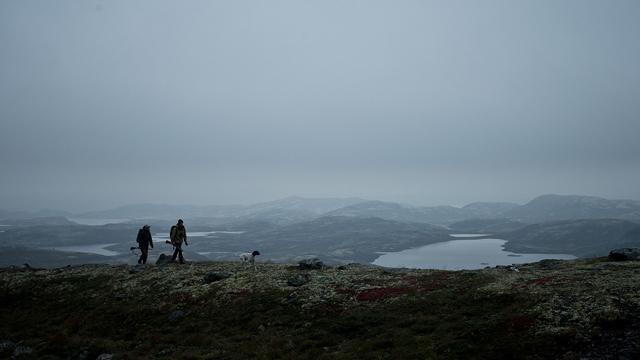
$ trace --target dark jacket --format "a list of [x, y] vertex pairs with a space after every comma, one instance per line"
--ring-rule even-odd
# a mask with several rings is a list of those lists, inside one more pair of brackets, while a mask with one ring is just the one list
[[140, 248], [147, 248], [150, 246], [152, 249], [153, 247], [152, 237], [149, 229], [148, 229], [143, 228], [139, 230], [136, 241], [138, 242]]

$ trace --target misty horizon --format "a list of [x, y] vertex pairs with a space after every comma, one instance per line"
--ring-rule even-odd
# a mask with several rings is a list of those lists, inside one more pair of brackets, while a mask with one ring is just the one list
[[234, 2], [98, 1], [4, 1], [0, 3], [0, 140], [0, 209], [26, 210], [48, 208], [79, 212], [139, 203], [211, 205], [250, 204], [297, 195], [305, 197], [356, 197], [422, 206], [449, 205], [462, 206], [475, 201], [526, 202], [542, 194], [579, 194], [615, 199], [640, 199], [640, 101], [640, 3], [633, 1], [488, 1], [484, 2], [412, 1]]
[[638, 199], [626, 198], [607, 198], [600, 196], [580, 194], [542, 194], [521, 202], [515, 201], [479, 200], [460, 204], [454, 203], [421, 204], [404, 201], [357, 197], [353, 196], [341, 197], [334, 196], [324, 197], [320, 197], [293, 195], [262, 201], [239, 203], [177, 203], [155, 202], [134, 202], [118, 204], [108, 207], [89, 208], [72, 210], [63, 208], [0, 208], [0, 211], [34, 212], [43, 211], [63, 211], [73, 215], [78, 215], [91, 212], [130, 207], [131, 206], [146, 206], [205, 207], [218, 206], [222, 207], [229, 206], [249, 206], [281, 201], [297, 199], [308, 200], [332, 200], [351, 199], [363, 202], [379, 201], [387, 203], [393, 203], [416, 207], [427, 207], [450, 206], [460, 208], [477, 203], [509, 203], [522, 206], [539, 197], [546, 196], [552, 196], [569, 197], [574, 196], [578, 197], [597, 198], [613, 201], [636, 201], [640, 202]]

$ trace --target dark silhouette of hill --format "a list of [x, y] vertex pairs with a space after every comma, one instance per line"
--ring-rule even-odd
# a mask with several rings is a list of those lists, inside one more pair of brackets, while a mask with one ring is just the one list
[[147, 218], [173, 220], [178, 217], [187, 218], [210, 218], [228, 222], [232, 222], [256, 220], [265, 220], [280, 224], [285, 224], [308, 220], [330, 211], [364, 201], [358, 198], [306, 198], [293, 196], [282, 199], [249, 205], [220, 205], [204, 206], [182, 205], [148, 204], [129, 205], [107, 210], [87, 212], [76, 216], [83, 218], [118, 218], [141, 219]]
[[530, 225], [514, 231], [500, 234], [500, 238], [508, 240], [505, 249], [509, 251], [525, 253], [567, 253], [582, 257], [589, 256], [604, 256], [613, 248], [640, 246], [640, 224], [629, 221], [617, 219], [583, 219], [581, 220], [569, 220]]
[[512, 209], [506, 212], [504, 217], [514, 220], [529, 223], [536, 223], [562, 220], [596, 218], [613, 218], [631, 220], [640, 220], [640, 201], [628, 200], [611, 200], [598, 197], [570, 195], [544, 195], [536, 198], [524, 205]]
[[342, 208], [332, 211], [325, 215], [330, 216], [369, 217], [376, 217], [389, 220], [412, 223], [424, 223], [440, 225], [462, 220], [466, 219], [475, 215], [474, 211], [459, 208], [451, 206], [419, 207], [390, 202], [376, 201], [367, 201]]
[[319, 256], [328, 261], [343, 262], [370, 262], [379, 256], [379, 252], [396, 251], [437, 242], [451, 240], [447, 229], [427, 224], [413, 223], [409, 224], [385, 219], [338, 216], [325, 216], [310, 221], [266, 229], [262, 231], [258, 230], [216, 241], [216, 246], [223, 249], [233, 249], [238, 243], [242, 243], [248, 249], [255, 248], [268, 255], [270, 259], [278, 261], [285, 261], [308, 255], [314, 255]]
[[508, 219], [470, 219], [457, 222], [449, 225], [449, 228], [453, 231], [461, 233], [490, 234], [495, 234], [513, 231], [529, 225], [524, 223]]
[[503, 217], [506, 212], [511, 210], [520, 206], [519, 204], [507, 202], [475, 202], [464, 206], [463, 209], [472, 211], [475, 215], [476, 218], [499, 218]]

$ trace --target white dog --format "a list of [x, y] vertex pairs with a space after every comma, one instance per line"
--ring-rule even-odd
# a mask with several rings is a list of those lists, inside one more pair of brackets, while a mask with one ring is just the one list
[[243, 264], [252, 265], [253, 265], [255, 271], [256, 266], [255, 265], [255, 256], [261, 255], [259, 251], [254, 251], [250, 253], [244, 253], [240, 254], [240, 259]]

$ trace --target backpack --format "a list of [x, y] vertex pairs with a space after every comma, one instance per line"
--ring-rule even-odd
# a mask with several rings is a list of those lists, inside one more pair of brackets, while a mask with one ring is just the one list
[[170, 239], [171, 243], [175, 243], [179, 240], [177, 238], [178, 230], [178, 229], [176, 225], [173, 225], [170, 230]]

